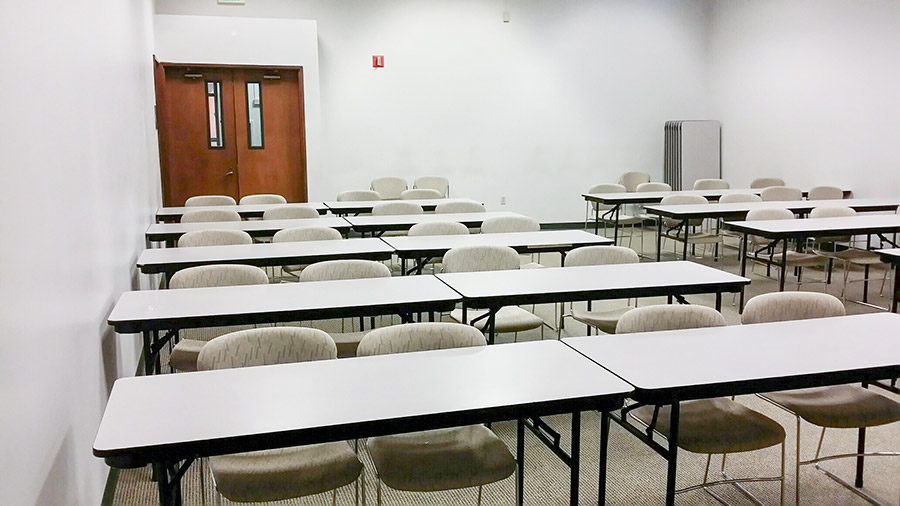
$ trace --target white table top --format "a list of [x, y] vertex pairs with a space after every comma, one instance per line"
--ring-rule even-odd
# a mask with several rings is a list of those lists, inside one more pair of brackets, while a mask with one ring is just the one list
[[140, 255], [137, 261], [137, 266], [142, 272], [147, 274], [163, 272], [171, 273], [184, 268], [201, 265], [218, 264], [243, 264], [263, 266], [311, 263], [325, 260], [358, 258], [362, 259], [389, 260], [394, 250], [381, 240], [373, 238], [356, 239], [288, 242], [178, 248], [145, 249]]
[[635, 386], [634, 396], [637, 400], [655, 403], [855, 382], [900, 376], [900, 340], [897, 335], [900, 324], [900, 315], [888, 312], [843, 317], [621, 335], [568, 338], [563, 342]]
[[[194, 455], [209, 455], [364, 437], [385, 433], [393, 433], [587, 409], [615, 409], [632, 387], [558, 341], [532, 342], [280, 365], [118, 379], [114, 385], [93, 446], [94, 456], [105, 457], [110, 465], [124, 467], [144, 464], [164, 456], [172, 461]], [[510, 374], [518, 370], [529, 374]], [[563, 377], [566, 381], [547, 381]]]
[[900, 263], [900, 248], [889, 248], [887, 249], [882, 249], [874, 250], [874, 252], [880, 254], [883, 261], [895, 263]]
[[350, 225], [345, 219], [336, 217], [321, 217], [319, 218], [276, 220], [264, 220], [221, 222], [177, 223], [159, 223], [150, 225], [146, 232], [147, 239], [152, 241], [175, 240], [188, 231], [220, 229], [231, 230], [242, 230], [247, 232], [252, 236], [269, 236], [280, 230], [288, 228], [311, 226], [316, 226], [334, 228], [345, 233], [350, 229]]
[[523, 232], [458, 235], [385, 237], [381, 239], [392, 247], [401, 257], [407, 257], [426, 254], [440, 255], [455, 247], [481, 245], [496, 245], [512, 247], [521, 253], [532, 251], [567, 251], [579, 246], [592, 245], [608, 245], [614, 243], [611, 239], [580, 230], [543, 230], [534, 232]]
[[398, 200], [362, 201], [327, 201], [323, 203], [332, 213], [366, 213], [371, 212], [372, 208], [379, 204], [391, 202], [408, 202], [421, 205], [425, 211], [433, 211], [438, 204], [450, 202], [468, 202], [481, 204], [481, 202], [467, 198], [443, 198], [439, 199], [420, 199]]
[[900, 230], [900, 215], [895, 214], [885, 215], [866, 214], [846, 217], [820, 218], [814, 218], [787, 220], [726, 221], [723, 226], [728, 229], [769, 238], [792, 237], [811, 237], [827, 235], [888, 233]]
[[900, 198], [850, 198], [852, 199], [830, 200], [771, 201], [759, 202], [722, 203], [669, 205], [651, 205], [643, 206], [647, 213], [675, 218], [714, 217], [741, 217], [751, 210], [755, 209], [776, 208], [786, 208], [796, 213], [802, 212], [806, 213], [817, 207], [839, 206], [844, 207], [849, 207], [861, 212], [868, 211], [894, 211], [900, 204]]
[[313, 319], [324, 319], [351, 316], [370, 316], [393, 313], [438, 310], [450, 310], [460, 299], [459, 295], [432, 276], [402, 277], [220, 287], [123, 292], [107, 320], [120, 333], [132, 333], [148, 330], [215, 326]]
[[[682, 190], [647, 192], [596, 193], [595, 194], [587, 193], [581, 195], [586, 200], [606, 204], [657, 203], [661, 201], [663, 197], [671, 195], [698, 195], [703, 196], [711, 200], [718, 200], [722, 195], [732, 193], [747, 193], [760, 194], [763, 188], [745, 189], [735, 189], [689, 190]], [[844, 193], [845, 197], [851, 195], [851, 190], [845, 188]], [[806, 190], [802, 193], [806, 195]]]
[[683, 295], [721, 291], [738, 291], [751, 280], [718, 269], [687, 261], [643, 263], [573, 267], [565, 267], [460, 273], [444, 273], [435, 275], [463, 296], [467, 305], [472, 307], [573, 301], [604, 298], [608, 299], [670, 295]]
[[156, 217], [158, 221], [167, 222], [173, 222], [178, 221], [185, 212], [191, 210], [219, 209], [232, 210], [236, 211], [243, 217], [261, 217], [266, 210], [274, 208], [302, 206], [308, 207], [312, 207], [322, 214], [326, 213], [328, 209], [324, 202], [309, 202], [307, 203], [267, 204], [210, 206], [172, 207], [161, 207], [157, 209]]
[[470, 213], [423, 214], [409, 215], [361, 216], [349, 216], [345, 218], [356, 230], [361, 232], [391, 230], [407, 230], [417, 223], [432, 222], [458, 222], [470, 227], [479, 227], [485, 219], [502, 216], [523, 216], [517, 213], [507, 212], [476, 212]]

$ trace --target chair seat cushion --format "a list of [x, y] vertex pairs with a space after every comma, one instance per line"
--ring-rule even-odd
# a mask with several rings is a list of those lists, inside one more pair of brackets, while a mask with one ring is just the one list
[[231, 501], [246, 502], [275, 501], [315, 494], [337, 488], [354, 482], [362, 470], [362, 464], [346, 441], [210, 457], [209, 461], [218, 491]]
[[367, 331], [351, 332], [328, 332], [335, 342], [337, 349], [338, 358], [355, 357], [357, 348], [361, 340], [370, 331], [366, 330]]
[[505, 479], [513, 473], [516, 467], [515, 460], [506, 446], [491, 430], [482, 425], [434, 430], [397, 435], [369, 438], [367, 447], [381, 480], [391, 488], [409, 491], [431, 491], [455, 489], [482, 485]]
[[[528, 311], [517, 306], [507, 306], [500, 309], [495, 316], [495, 333], [509, 333], [520, 332], [529, 330], [539, 328], [543, 325], [543, 320], [539, 317]], [[478, 310], [467, 310], [467, 317], [469, 322], [485, 314], [488, 311]], [[450, 314], [451, 318], [462, 323], [462, 309], [455, 309]], [[480, 330], [484, 330], [487, 323], [488, 318], [483, 318], [477, 322], [474, 326]]]
[[[780, 424], [761, 414], [727, 398], [719, 398], [681, 402], [680, 407], [678, 446], [691, 452], [709, 454], [744, 452], [766, 448], [784, 442], [785, 432]], [[670, 406], [665, 406], [660, 409], [655, 430], [668, 437], [670, 426]], [[652, 419], [654, 406], [646, 406], [634, 410], [633, 415], [648, 425]]]
[[622, 308], [606, 311], [590, 311], [578, 309], [573, 309], [571, 314], [575, 320], [594, 327], [607, 334], [614, 334], [618, 322], [621, 316], [628, 311], [635, 308], [627, 306]]
[[181, 339], [174, 347], [169, 357], [169, 363], [172, 368], [179, 371], [197, 371], [197, 359], [202, 348], [206, 343], [206, 341], [202, 341], [190, 339]]
[[856, 385], [840, 385], [836, 386], [766, 393], [764, 397], [790, 410], [809, 422], [822, 427], [841, 428], [856, 428], [883, 425], [900, 420], [900, 403]]

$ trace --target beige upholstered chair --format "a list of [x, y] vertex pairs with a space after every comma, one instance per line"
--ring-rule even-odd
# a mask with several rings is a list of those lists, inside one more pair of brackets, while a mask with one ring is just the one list
[[439, 199], [444, 198], [444, 194], [437, 190], [431, 189], [408, 189], [410, 190], [405, 190], [401, 193], [400, 198], [402, 200], [429, 199]]
[[[590, 218], [590, 212], [599, 212], [599, 216], [604, 225], [604, 236], [606, 233], [606, 228], [609, 223], [615, 226], [617, 222], [612, 215], [606, 216], [605, 213], [613, 209], [613, 205], [604, 205], [594, 202], [590, 202], [590, 208], [586, 207], [585, 228], [589, 228], [588, 222]], [[630, 226], [629, 244], [630, 246], [634, 230], [634, 226], [642, 223], [642, 219], [628, 214], [624, 208], [620, 208], [618, 218], [618, 226], [623, 227]], [[603, 183], [591, 187], [587, 193], [626, 193], [626, 188], [623, 184]]]
[[[496, 216], [485, 219], [482, 223], [480, 232], [484, 234], [497, 233], [528, 232], [541, 231], [541, 226], [539, 222], [533, 218], [525, 216]], [[525, 259], [526, 263], [520, 267], [526, 269], [544, 267], [539, 262], [539, 253], [538, 256], [538, 262], [533, 261], [533, 257], [529, 255], [525, 255]]]
[[[784, 449], [785, 431], [777, 422], [728, 398], [715, 398], [686, 401], [680, 403], [678, 431], [678, 446], [688, 452], [707, 454], [707, 462], [703, 482], [699, 486], [721, 501], [718, 495], [708, 488], [715, 485], [745, 481], [780, 481], [781, 504], [784, 502]], [[691, 305], [655, 305], [634, 309], [623, 315], [618, 324], [617, 333], [647, 332], [723, 326], [727, 323], [718, 311], [707, 307]], [[725, 463], [727, 454], [759, 450], [781, 444], [781, 473], [779, 477], [765, 478], [732, 478], [726, 474]], [[632, 415], [644, 425], [650, 427], [655, 419], [655, 431], [667, 438], [670, 432], [671, 406], [642, 406], [633, 410]], [[723, 454], [721, 473], [724, 480], [710, 482], [708, 472], [713, 454]], [[676, 494], [692, 490], [697, 486], [676, 490]]]
[[[796, 503], [800, 503], [800, 479], [799, 470], [801, 465], [814, 464], [816, 468], [852, 491], [877, 504], [879, 503], [860, 489], [863, 484], [860, 476], [855, 488], [819, 466], [819, 462], [836, 458], [857, 457], [859, 454], [819, 457], [826, 428], [858, 428], [862, 442], [867, 428], [900, 421], [900, 403], [857, 385], [832, 386], [761, 394], [761, 397], [790, 412], [796, 417], [796, 465], [795, 469]], [[747, 303], [742, 316], [742, 324], [751, 324], [817, 318], [845, 316], [845, 308], [842, 302], [832, 295], [812, 292], [779, 292], [759, 295], [750, 299]], [[800, 461], [800, 437], [801, 419], [823, 428], [814, 459]]]
[[[338, 488], [356, 482], [357, 501], [358, 505], [360, 477], [364, 475], [364, 467], [351, 446], [345, 441], [209, 457], [209, 462], [216, 490], [231, 501], [248, 502], [277, 501], [334, 490], [333, 502]], [[241, 331], [217, 337], [205, 345], [198, 358], [198, 369], [208, 370], [336, 359], [336, 347], [329, 335], [321, 330], [295, 327], [274, 327]], [[277, 388], [277, 385], [260, 385], [260, 388]]]
[[372, 215], [402, 215], [423, 214], [424, 210], [420, 204], [409, 202], [397, 201], [399, 202], [387, 202], [376, 204], [372, 210]]
[[374, 179], [371, 184], [371, 190], [378, 192], [383, 200], [394, 200], [399, 199], [401, 194], [404, 190], [408, 189], [408, 185], [405, 179], [397, 177], [383, 177]]
[[458, 213], [485, 212], [486, 210], [483, 204], [478, 202], [458, 201], [454, 201], [452, 202], [442, 202], [437, 205], [434, 212], [437, 214]]
[[634, 191], [637, 192], [650, 192], [667, 191], [671, 191], [672, 189], [671, 185], [661, 182], [645, 182], [637, 185]]
[[214, 222], [223, 222], [242, 221], [240, 216], [235, 210], [221, 209], [198, 209], [184, 212], [180, 220], [181, 223]]
[[724, 179], [709, 178], [707, 179], [699, 179], [694, 182], [693, 187], [694, 190], [707, 190], [730, 189], [730, 184]]
[[[512, 248], [505, 246], [486, 246], [466, 246], [453, 248], [444, 255], [442, 265], [442, 272], [450, 273], [459, 272], [472, 272], [520, 269], [520, 261], [518, 253]], [[495, 333], [514, 333], [543, 327], [544, 322], [541, 318], [528, 311], [517, 306], [505, 306], [499, 310], [495, 316]], [[484, 330], [487, 324], [486, 311], [475, 311], [469, 310], [467, 314], [467, 321], [463, 321], [462, 309], [455, 309], [450, 314], [451, 318], [462, 323], [468, 323], [475, 319], [474, 325], [478, 328]]]
[[[663, 218], [664, 237], [672, 239], [677, 242], [685, 242], [685, 240], [690, 244], [698, 245], [703, 245], [705, 250], [706, 245], [714, 244], [714, 259], [718, 260], [719, 245], [722, 241], [722, 237], [716, 233], [701, 230], [692, 232], [691, 228], [702, 227], [703, 223], [703, 219], [689, 220], [687, 224], [679, 229], [673, 230], [677, 235], [666, 233], [680, 225], [681, 220], [670, 218]], [[705, 197], [698, 195], [689, 195], [678, 194], [665, 196], [661, 200], [660, 205], [701, 205], [710, 203]]]
[[415, 224], [409, 229], [408, 234], [410, 237], [417, 236], [454, 235], [469, 235], [469, 229], [461, 223], [455, 222], [425, 222]]
[[247, 195], [240, 198], [239, 203], [241, 205], [277, 204], [284, 204], [288, 202], [283, 196], [276, 194], [256, 194], [252, 195]]
[[187, 232], [180, 237], [177, 242], [177, 247], [217, 246], [222, 245], [231, 245], [252, 244], [252, 238], [247, 232], [239, 230], [198, 230]]
[[762, 189], [760, 195], [763, 201], [798, 201], [803, 199], [802, 192], [799, 188], [783, 186], [771, 186]]
[[808, 200], [840, 200], [844, 197], [842, 188], [834, 186], [817, 186], [810, 189], [807, 196]]
[[[377, 504], [381, 505], [381, 483], [398, 490], [423, 492], [478, 487], [478, 501], [480, 505], [483, 485], [506, 479], [516, 471], [516, 462], [506, 445], [488, 427], [476, 425], [369, 438], [366, 445], [376, 469], [376, 490]], [[478, 346], [486, 346], [484, 336], [471, 326], [449, 323], [414, 323], [392, 326], [371, 331], [359, 345], [358, 355], [363, 356]]]
[[[242, 265], [207, 265], [187, 268], [177, 272], [173, 275], [169, 283], [169, 289], [213, 287], [264, 284], [268, 284], [268, 277], [263, 269], [254, 266]], [[203, 346], [210, 340], [218, 336], [239, 330], [253, 328], [253, 325], [228, 326], [186, 329], [180, 331], [179, 335], [180, 339], [173, 348], [168, 359], [171, 368], [181, 371], [195, 371], [197, 367], [197, 358]]]
[[726, 193], [721, 196], [718, 201], [720, 203], [732, 203], [755, 202], [761, 202], [762, 198], [758, 195], [750, 193]]
[[233, 197], [222, 195], [202, 195], [190, 197], [185, 201], [185, 207], [204, 206], [233, 205], [237, 205]]
[[[308, 226], [310, 227], [299, 227], [280, 230], [273, 235], [272, 242], [275, 243], [309, 241], [336, 240], [343, 240], [342, 235], [337, 230], [327, 227]], [[286, 265], [281, 267], [283, 273], [294, 278], [307, 266], [305, 265]]]
[[300, 219], [319, 218], [320, 215], [317, 209], [307, 205], [298, 205], [294, 206], [289, 206], [266, 209], [263, 214], [263, 219], [266, 220], [289, 219]]
[[770, 187], [775, 186], [785, 186], [785, 182], [782, 178], [768, 177], [761, 178], [757, 178], [751, 181], [750, 186], [751, 189], [757, 189]]
[[[819, 255], [803, 252], [794, 251], [792, 248], [788, 248], [786, 260], [786, 268], [797, 267], [798, 278], [797, 276], [798, 289], [802, 281], [802, 268], [827, 264], [827, 259]], [[767, 251], [769, 265], [777, 258], [781, 258], [781, 251], [773, 245], [770, 245], [766, 239], [750, 236], [750, 244], [748, 248], [748, 259], [763, 259], [763, 253]], [[796, 219], [794, 213], [784, 208], [761, 208], [748, 211], [745, 221], [768, 220]]]
[[[570, 267], [596, 265], [638, 263], [640, 259], [637, 253], [629, 248], [616, 246], [588, 246], [574, 249], [566, 255], [563, 267]], [[592, 310], [592, 301], [588, 301], [586, 309], [575, 309], [570, 303], [570, 314], [561, 313], [558, 335], [564, 326], [564, 320], [568, 315], [575, 320], [587, 325], [587, 335], [591, 335], [591, 328], [595, 328], [604, 333], [611, 334], [615, 333], [617, 322], [622, 315], [633, 308], [633, 306], [626, 306], [615, 310], [599, 311]]]
[[449, 183], [448, 179], [440, 176], [423, 176], [415, 179], [414, 181], [413, 188], [418, 189], [431, 189], [439, 191], [443, 197], [449, 197]]
[[[879, 254], [863, 249], [853, 247], [851, 235], [842, 237], [826, 237], [818, 238], [814, 247], [813, 252], [828, 259], [828, 270], [830, 278], [833, 261], [841, 262], [843, 277], [843, 283], [841, 297], [845, 299], [847, 286], [850, 281], [849, 276], [852, 266], [864, 266], [882, 265]], [[849, 207], [837, 205], [815, 207], [809, 214], [809, 218], [820, 218], [853, 216], [857, 214], [855, 210]]]
[[[301, 271], [299, 275], [299, 282], [324, 281], [391, 277], [390, 268], [379, 262], [367, 260], [347, 259], [349, 260], [335, 260], [315, 263], [310, 265]], [[341, 320], [341, 332], [329, 332], [336, 343], [339, 357], [352, 357], [356, 355], [356, 350], [360, 341], [368, 331], [364, 330], [364, 318], [359, 318], [359, 330], [355, 330], [350, 318], [350, 329], [346, 329], [345, 320]], [[372, 323], [374, 327], [374, 317]]]
[[626, 172], [619, 179], [618, 183], [624, 186], [627, 192], [635, 192], [639, 184], [650, 182], [650, 175], [643, 172]]
[[335, 199], [340, 202], [343, 201], [375, 201], [382, 200], [381, 196], [378, 192], [370, 190], [350, 190], [339, 193]]

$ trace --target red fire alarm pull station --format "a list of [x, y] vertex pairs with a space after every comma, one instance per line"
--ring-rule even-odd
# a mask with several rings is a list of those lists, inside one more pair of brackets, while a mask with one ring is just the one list
[[383, 68], [384, 66], [384, 56], [382, 55], [373, 55], [372, 58], [372, 62], [373, 68]]

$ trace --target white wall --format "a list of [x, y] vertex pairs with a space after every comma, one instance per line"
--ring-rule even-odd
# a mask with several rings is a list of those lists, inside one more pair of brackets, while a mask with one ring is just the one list
[[710, 42], [710, 69], [717, 110], [723, 122], [723, 176], [740, 186], [757, 176], [782, 175], [788, 184], [805, 187], [817, 184], [832, 184], [852, 188], [856, 196], [897, 196], [900, 192], [900, 179], [896, 176], [900, 163], [900, 94], [897, 87], [900, 82], [900, 3], [888, 0], [726, 0], [713, 3]]
[[[452, 194], [483, 199], [490, 208], [498, 208], [500, 195], [507, 195], [508, 209], [530, 214], [543, 221], [577, 221], [583, 217], [583, 203], [577, 195], [595, 183], [614, 181], [625, 169], [645, 170], [662, 179], [663, 123], [670, 119], [708, 119], [711, 112], [706, 77], [706, 2], [699, 0], [518, 1], [450, 0], [255, 0], [244, 6], [219, 6], [206, 1], [156, 0], [157, 14], [302, 19], [317, 20], [321, 95], [322, 137], [310, 140], [310, 150], [320, 150], [309, 166], [310, 200], [331, 199], [341, 190], [367, 187], [372, 178], [383, 175], [417, 176], [431, 173], [449, 176]], [[255, 56], [263, 61], [278, 51], [276, 38]], [[385, 54], [385, 69], [372, 69], [371, 55]], [[168, 36], [157, 30], [157, 48], [166, 47]], [[510, 11], [510, 24], [500, 21], [505, 8]]]
[[149, 1], [106, 0], [91, 2], [6, 2], [0, 24], [0, 63], [4, 71], [0, 85], [0, 151], [0, 238], [0, 435], [0, 504], [99, 504], [108, 469], [102, 460], [92, 456], [91, 447], [114, 378], [135, 372], [137, 351], [133, 339], [117, 337], [104, 321], [120, 292], [138, 287], [134, 263], [143, 246], [142, 233], [160, 200], [153, 125], [150, 25], [152, 6]]

